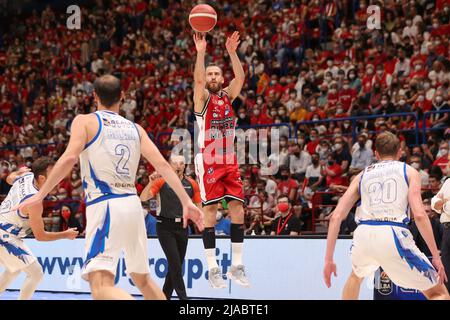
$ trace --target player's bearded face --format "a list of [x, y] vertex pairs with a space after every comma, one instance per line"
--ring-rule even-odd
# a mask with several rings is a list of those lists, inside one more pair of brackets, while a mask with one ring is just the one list
[[216, 67], [208, 67], [206, 71], [206, 87], [209, 91], [213, 92], [217, 92], [221, 90], [224, 80], [220, 68]]

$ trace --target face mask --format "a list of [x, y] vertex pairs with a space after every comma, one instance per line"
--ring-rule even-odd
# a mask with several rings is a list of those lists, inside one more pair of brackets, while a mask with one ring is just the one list
[[373, 70], [372, 69], [368, 69], [367, 72], [368, 75], [372, 75], [373, 74]]
[[283, 180], [288, 180], [289, 176], [285, 175], [282, 175], [281, 178]]
[[416, 71], [418, 71], [422, 69], [422, 66], [420, 65], [416, 65], [415, 68]]
[[430, 83], [429, 82], [425, 82], [423, 85], [424, 89], [426, 90], [430, 88]]
[[139, 169], [138, 172], [139, 175], [143, 175], [145, 173], [145, 169]]
[[325, 80], [328, 82], [330, 82], [332, 79], [332, 77], [330, 76], [325, 76]]
[[62, 215], [64, 219], [68, 220], [69, 219], [71, 214], [70, 211], [66, 210], [68, 211], [64, 210], [66, 211], [62, 211], [61, 215]]
[[415, 162], [411, 163], [411, 165], [414, 169], [418, 170], [420, 168], [420, 164], [418, 162]]
[[365, 142], [361, 141], [358, 142], [358, 143], [360, 147], [360, 148], [364, 148], [365, 146]]
[[257, 116], [260, 114], [260, 110], [254, 110], [253, 113], [256, 117]]
[[312, 112], [316, 111], [316, 107], [315, 106], [311, 106], [310, 108], [311, 112]]
[[338, 143], [334, 144], [334, 149], [336, 150], [340, 150], [342, 148], [342, 144]]
[[303, 143], [304, 145], [305, 140], [304, 139], [300, 139], [299, 138], [298, 143], [302, 145]]
[[328, 91], [332, 94], [334, 94], [338, 91], [337, 90], [333, 88]]
[[356, 75], [352, 74], [350, 74], [349, 76], [349, 80], [350, 79], [352, 80], [356, 78]]
[[403, 106], [404, 104], [405, 106], [406, 101], [402, 99], [402, 100], [399, 101], [399, 105]]
[[441, 156], [446, 156], [448, 153], [448, 149], [440, 149], [439, 152]]
[[377, 70], [377, 75], [382, 75], [383, 74], [383, 70]]
[[433, 26], [434, 29], [436, 29], [440, 26], [439, 25], [438, 23], [434, 23]]
[[77, 179], [77, 175], [75, 174], [73, 174], [72, 177], [73, 180], [76, 180]]
[[336, 110], [336, 114], [342, 114], [343, 113], [343, 109], [341, 108], [340, 108]]
[[216, 219], [218, 222], [221, 218], [222, 220], [223, 215], [221, 211], [217, 211], [216, 215]]
[[348, 84], [344, 84], [343, 87], [344, 91], [345, 90], [349, 89], [349, 85]]
[[277, 111], [271, 111], [270, 114], [272, 116], [276, 116], [278, 114]]
[[315, 165], [317, 165], [319, 162], [319, 160], [314, 159], [313, 161], [312, 159], [312, 164]]
[[[145, 83], [144, 86], [145, 89], [148, 89], [150, 85], [147, 83]], [[157, 87], [158, 87], [158, 86], [157, 85]]]
[[328, 160], [328, 165], [331, 166], [334, 164], [334, 160]]
[[424, 96], [419, 96], [418, 99], [419, 102], [423, 102], [424, 100]]
[[334, 64], [333, 63], [330, 59], [328, 62], [327, 60], [327, 66], [330, 67]]
[[286, 146], [286, 141], [280, 141], [280, 146], [282, 147]]
[[239, 116], [241, 119], [244, 119], [246, 115], [244, 114], [246, 113], [240, 113]]
[[285, 213], [283, 212], [287, 212], [289, 209], [289, 204], [285, 203], [279, 203], [277, 207], [278, 207], [279, 211]]
[[443, 100], [444, 99], [440, 96], [437, 96], [436, 99], [435, 99], [438, 104], [440, 104]]
[[261, 100], [257, 100], [257, 104], [260, 105], [264, 102]]

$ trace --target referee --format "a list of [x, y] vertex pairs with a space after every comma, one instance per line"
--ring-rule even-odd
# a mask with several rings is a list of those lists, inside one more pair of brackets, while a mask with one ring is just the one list
[[[431, 205], [432, 209], [441, 214], [440, 221], [444, 228], [443, 233], [441, 247], [441, 258], [447, 275], [450, 275], [450, 178], [447, 178], [442, 187], [436, 195], [432, 198]], [[449, 292], [450, 290], [450, 282], [445, 283], [445, 284]]]
[[[158, 204], [156, 232], [160, 243], [168, 261], [168, 271], [163, 288], [163, 291], [167, 299], [170, 300], [174, 289], [180, 300], [186, 300], [187, 296], [182, 274], [182, 266], [186, 253], [188, 241], [188, 228], [183, 228], [183, 210], [182, 205], [175, 193], [158, 173], [154, 172], [150, 177], [150, 182], [143, 190], [140, 197], [142, 201], [146, 201], [152, 198], [157, 198]], [[184, 176], [185, 162], [183, 156], [171, 156], [169, 163], [175, 172], [179, 177], [186, 191], [196, 205], [201, 209], [201, 199], [198, 185], [193, 179]]]

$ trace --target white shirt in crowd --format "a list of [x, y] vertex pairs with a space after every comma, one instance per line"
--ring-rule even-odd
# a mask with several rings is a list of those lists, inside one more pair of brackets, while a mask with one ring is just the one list
[[298, 157], [294, 155], [290, 155], [289, 162], [290, 172], [293, 174], [305, 173], [307, 168], [311, 163], [311, 155], [307, 152], [303, 150], [300, 153], [299, 157]]
[[[437, 194], [433, 197], [431, 201], [431, 205], [432, 209], [439, 213], [441, 215], [440, 220], [441, 224], [442, 223], [450, 222], [450, 178], [447, 178], [443, 185]], [[434, 207], [438, 201], [443, 199], [447, 199], [447, 200], [444, 204], [442, 210], [438, 210]]]

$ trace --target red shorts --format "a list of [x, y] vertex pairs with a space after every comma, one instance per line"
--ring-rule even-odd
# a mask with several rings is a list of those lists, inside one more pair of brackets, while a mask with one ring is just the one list
[[211, 163], [211, 161], [205, 161], [205, 157], [201, 152], [195, 156], [195, 168], [200, 190], [200, 193], [203, 205], [214, 204], [225, 198], [227, 200], [236, 200], [244, 202], [244, 198], [243, 185], [240, 174], [236, 155], [230, 155], [234, 159], [231, 161], [221, 161], [224, 163]]

